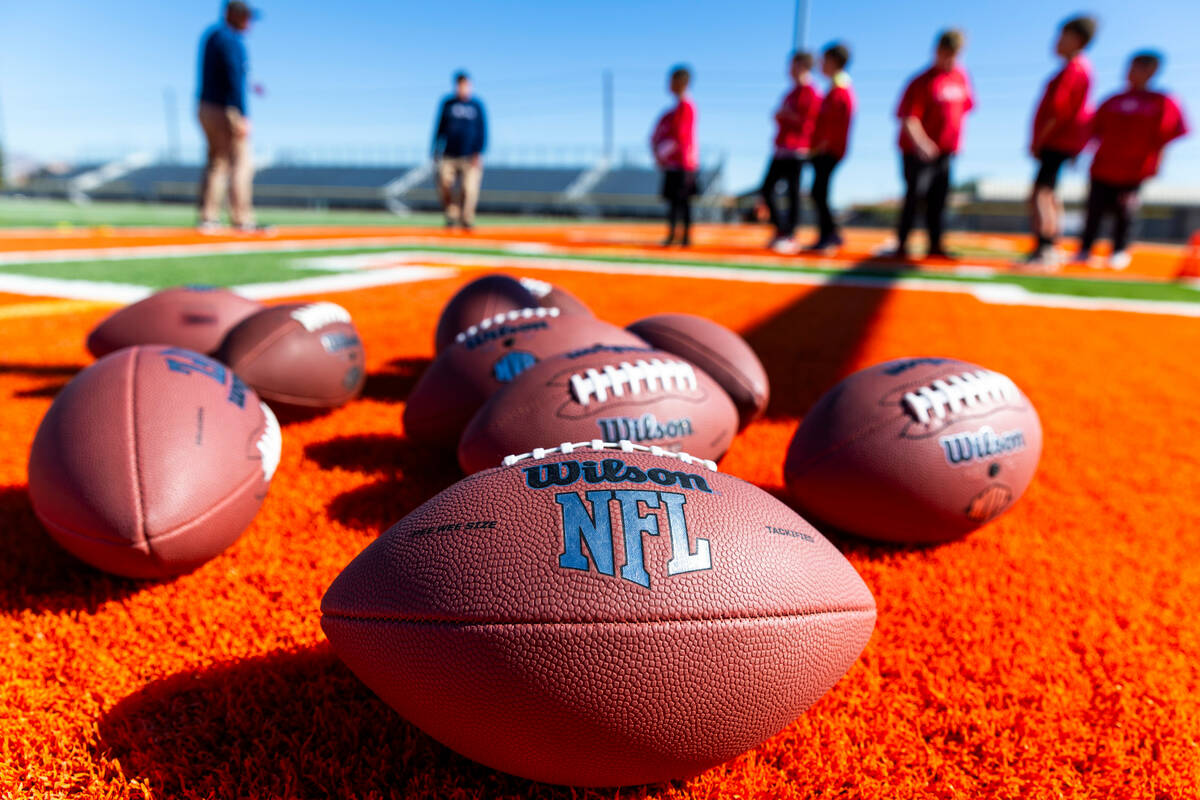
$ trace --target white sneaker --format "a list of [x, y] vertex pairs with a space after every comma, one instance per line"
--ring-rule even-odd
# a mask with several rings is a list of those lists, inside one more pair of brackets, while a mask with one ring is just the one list
[[1124, 270], [1131, 264], [1131, 256], [1127, 251], [1121, 250], [1112, 253], [1108, 260], [1108, 268], [1115, 270]]
[[773, 241], [770, 249], [779, 254], [795, 254], [798, 250], [797, 243], [791, 238], [784, 238], [780, 237]]
[[197, 223], [196, 227], [196, 231], [203, 235], [213, 235], [221, 233], [225, 228], [220, 222], [211, 220], [202, 220]]

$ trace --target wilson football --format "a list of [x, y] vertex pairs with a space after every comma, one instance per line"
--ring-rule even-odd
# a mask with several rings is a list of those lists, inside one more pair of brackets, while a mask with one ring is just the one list
[[518, 279], [502, 274], [489, 274], [471, 281], [458, 290], [447, 303], [439, 317], [435, 331], [435, 352], [440, 353], [452, 344], [459, 333], [482, 320], [492, 318], [498, 314], [539, 305], [539, 300]]
[[327, 301], [309, 304], [289, 304], [269, 307], [239, 323], [227, 336], [218, 353], [220, 360], [229, 365], [268, 403], [301, 408], [332, 408], [345, 404], [358, 395], [365, 380], [365, 357], [363, 345], [349, 313], [339, 305]]
[[904, 358], [877, 365], [852, 374], [824, 395], [804, 418], [788, 449], [784, 477], [801, 513], [854, 534], [890, 542], [921, 543], [945, 541], [966, 534], [1006, 511], [1023, 493], [1036, 472], [1042, 445], [1040, 418], [1029, 400], [1008, 376], [969, 363], [947, 358]]
[[536, 307], [507, 312], [481, 321], [459, 334], [454, 344], [439, 355], [424, 372], [408, 398], [403, 415], [406, 436], [417, 442], [454, 447], [470, 419], [493, 393], [540, 360], [568, 351], [581, 349], [597, 344], [644, 347], [645, 343], [624, 329], [586, 315], [563, 315], [557, 309]]
[[654, 347], [684, 358], [703, 369], [728, 393], [738, 410], [739, 428], [743, 428], [765, 411], [769, 401], [769, 382], [763, 365], [749, 344], [737, 333], [708, 319], [690, 314], [670, 313], [647, 317], [629, 325], [628, 329]]
[[543, 360], [494, 393], [475, 415], [460, 439], [457, 459], [467, 474], [499, 465], [504, 456], [560, 442], [593, 439], [612, 441], [626, 440], [714, 460], [723, 456], [737, 430], [737, 413], [727, 394], [702, 370], [671, 354], [645, 347], [598, 345]]
[[36, 515], [53, 538], [76, 557], [103, 570], [132, 578], [159, 578], [188, 571], [221, 552], [238, 538], [258, 511], [280, 456], [280, 430], [271, 412], [229, 368], [202, 355], [179, 348], [146, 346], [126, 348], [103, 358], [77, 375], [57, 396], [38, 428], [29, 460], [29, 491]]
[[832, 687], [854, 663], [872, 633], [876, 612], [872, 595], [849, 562], [825, 538], [785, 505], [757, 487], [716, 471], [713, 463], [640, 446], [597, 443], [559, 446], [509, 459], [507, 465], [469, 476], [422, 505], [368, 546], [335, 580], [322, 599], [322, 626], [340, 659], [383, 700], [434, 738], [484, 765], [538, 781], [585, 786], [640, 784], [687, 776], [732, 758], [781, 730]]
[[115, 311], [90, 332], [86, 342], [87, 349], [98, 358], [125, 347], [150, 344], [171, 345], [210, 355], [215, 352], [230, 329], [243, 319], [263, 308], [259, 303], [222, 288], [195, 286], [164, 289], [142, 300]]

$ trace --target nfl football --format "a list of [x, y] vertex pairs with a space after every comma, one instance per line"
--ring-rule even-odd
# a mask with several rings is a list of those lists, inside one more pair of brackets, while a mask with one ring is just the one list
[[737, 412], [727, 395], [704, 371], [673, 355], [645, 347], [596, 345], [543, 360], [494, 393], [476, 414], [464, 432], [458, 445], [458, 461], [467, 474], [499, 465], [504, 456], [560, 442], [593, 439], [612, 441], [626, 440], [714, 460], [724, 455], [737, 429]]
[[340, 406], [358, 396], [365, 380], [365, 358], [363, 344], [348, 312], [339, 305], [327, 301], [309, 304], [289, 304], [270, 307], [246, 319], [229, 332], [217, 355], [269, 403], [290, 407], [321, 409]]
[[280, 430], [271, 412], [229, 368], [202, 355], [180, 348], [142, 346], [123, 349], [102, 359], [80, 373], [59, 393], [39, 426], [29, 459], [29, 491], [35, 512], [51, 536], [70, 553], [102, 570], [134, 578], [159, 578], [192, 570], [234, 543], [258, 511], [280, 456]]
[[790, 445], [785, 462], [785, 479], [799, 509], [811, 518], [867, 538], [904, 543], [940, 542], [962, 536], [1004, 512], [1021, 496], [1035, 474], [1042, 446], [1042, 428], [1032, 403], [1008, 376], [950, 358], [904, 358], [879, 364], [850, 375], [823, 396], [804, 418]]
[[539, 300], [523, 284], [513, 277], [502, 274], [489, 274], [466, 283], [447, 303], [439, 317], [435, 331], [435, 352], [440, 353], [452, 344], [459, 333], [481, 320], [491, 318], [498, 314], [523, 308], [539, 306]]
[[703, 369], [728, 393], [738, 410], [739, 428], [743, 428], [765, 411], [769, 400], [769, 382], [763, 365], [749, 344], [737, 333], [708, 319], [690, 314], [668, 313], [648, 317], [629, 325], [628, 329], [654, 347], [684, 358]]
[[322, 626], [336, 653], [363, 682], [403, 716], [452, 749], [496, 769], [543, 782], [587, 786], [641, 784], [692, 775], [754, 747], [789, 724], [835, 684], [856, 660], [873, 631], [876, 611], [872, 595], [851, 564], [820, 533], [771, 495], [692, 457], [624, 443], [593, 442], [535, 451], [464, 479], [423, 504], [373, 542], [335, 579], [322, 600]]
[[454, 447], [470, 419], [493, 393], [537, 362], [551, 356], [597, 344], [644, 347], [645, 343], [625, 330], [590, 316], [561, 314], [558, 309], [536, 307], [507, 312], [484, 320], [460, 333], [453, 345], [437, 356], [421, 377], [408, 398], [403, 416], [406, 435], [416, 442]]
[[165, 289], [116, 311], [101, 322], [88, 336], [86, 346], [93, 356], [98, 358], [125, 347], [149, 344], [171, 345], [210, 355], [216, 351], [227, 332], [243, 319], [264, 307], [259, 303], [222, 288], [194, 286]]
[[558, 307], [562, 313], [592, 315], [592, 311], [580, 300], [562, 288], [547, 282], [527, 277], [522, 277], [518, 281], [537, 298], [537, 304], [543, 307]]

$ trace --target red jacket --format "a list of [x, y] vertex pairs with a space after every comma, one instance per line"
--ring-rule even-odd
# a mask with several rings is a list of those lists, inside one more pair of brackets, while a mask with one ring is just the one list
[[849, 132], [855, 107], [855, 100], [850, 79], [846, 73], [840, 72], [833, 78], [832, 87], [821, 103], [812, 138], [812, 152], [833, 156], [839, 159], [844, 157], [847, 149]]
[[[1074, 156], [1081, 152], [1087, 144], [1091, 113], [1088, 103], [1091, 80], [1091, 66], [1083, 55], [1077, 55], [1066, 63], [1061, 70], [1047, 84], [1036, 111], [1033, 125], [1032, 144], [1035, 152], [1047, 149], [1066, 153]], [[1047, 126], [1051, 132], [1042, 135]]]
[[[822, 100], [821, 95], [811, 83], [805, 82], [796, 85], [783, 99], [776, 113], [777, 133], [774, 143], [777, 150], [807, 154]], [[788, 113], [786, 117], [779, 116]]]
[[1103, 102], [1092, 118], [1090, 134], [1098, 143], [1091, 167], [1091, 175], [1094, 179], [1121, 186], [1136, 185], [1157, 173], [1162, 151], [1166, 144], [1188, 133], [1187, 123], [1178, 103], [1168, 95], [1150, 90], [1129, 90], [1110, 97]]
[[[966, 114], [974, 108], [974, 101], [969, 79], [965, 71], [958, 67], [948, 71], [943, 71], [934, 66], [916, 76], [905, 89], [896, 112], [898, 118], [916, 117], [928, 135], [943, 153], [956, 153], [960, 147], [963, 124]], [[898, 144], [903, 153], [917, 154], [916, 145], [910, 140], [906, 130], [902, 126]]]
[[651, 148], [657, 164], [664, 169], [681, 169], [687, 171], [695, 171], [699, 169], [698, 148], [696, 137], [696, 109], [688, 96], [684, 95], [676, 106], [663, 114], [657, 122], [651, 138]]

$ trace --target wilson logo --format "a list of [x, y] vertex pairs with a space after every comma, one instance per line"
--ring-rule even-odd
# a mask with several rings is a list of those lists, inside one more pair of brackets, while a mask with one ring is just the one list
[[711, 550], [709, 540], [697, 538], [694, 543], [690, 541], [684, 512], [686, 497], [683, 493], [640, 490], [594, 490], [581, 494], [569, 492], [554, 495], [562, 514], [563, 550], [558, 559], [560, 568], [595, 572], [608, 576], [615, 576], [614, 530], [614, 509], [620, 524], [623, 553], [620, 578], [646, 588], [651, 586], [650, 574], [645, 567], [644, 537], [666, 534], [670, 541], [671, 556], [667, 563], [667, 576], [711, 569]]
[[947, 462], [953, 466], [958, 466], [975, 461], [1006, 454], [1024, 449], [1025, 441], [1023, 431], [1016, 429], [997, 434], [990, 426], [983, 426], [978, 431], [961, 433], [940, 437], [938, 441], [942, 448]]
[[545, 463], [523, 468], [527, 486], [533, 489], [570, 486], [582, 480], [590, 484], [651, 483], [657, 486], [696, 490], [708, 493], [712, 491], [703, 477], [697, 474], [656, 468], [645, 470], [629, 465], [618, 459], [612, 458], [599, 461], [583, 461], [569, 460]]
[[634, 442], [657, 441], [667, 439], [677, 439], [693, 434], [693, 427], [690, 418], [682, 418], [660, 422], [653, 414], [647, 413], [640, 417], [620, 417], [602, 418], [597, 420], [601, 433], [601, 438], [607, 441], [629, 440]]
[[529, 332], [549, 329], [549, 324], [541, 319], [511, 324], [507, 323], [484, 329], [479, 329], [464, 339], [463, 343], [467, 350], [472, 350], [494, 341]]

